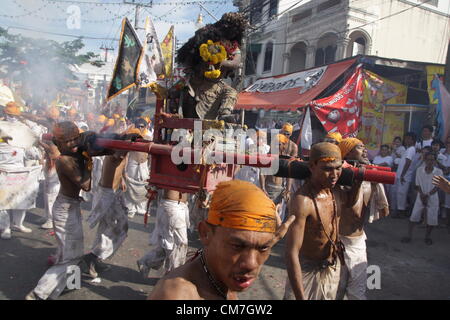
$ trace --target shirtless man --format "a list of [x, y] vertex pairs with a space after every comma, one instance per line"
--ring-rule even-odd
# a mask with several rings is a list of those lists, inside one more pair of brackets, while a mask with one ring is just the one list
[[158, 204], [158, 208], [156, 214], [156, 222], [155, 227], [151, 235], [150, 242], [155, 247], [137, 261], [138, 269], [145, 279], [151, 269], [159, 270], [162, 266], [164, 274], [182, 265], [186, 262], [186, 256], [188, 248], [188, 241], [187, 230], [189, 227], [189, 208], [187, 202], [187, 194], [172, 190], [161, 190], [159, 194], [163, 196]]
[[356, 201], [360, 186], [360, 182], [355, 182], [350, 192], [346, 192], [335, 186], [342, 172], [342, 164], [341, 151], [337, 145], [326, 142], [321, 142], [312, 146], [309, 163], [311, 172], [311, 176], [292, 198], [289, 207], [289, 211], [296, 219], [287, 235], [286, 254], [288, 276], [284, 299], [342, 299], [344, 295], [347, 273], [343, 260], [343, 247], [339, 240], [339, 222], [342, 211], [345, 207], [352, 207]]
[[125, 165], [126, 151], [117, 151], [112, 155], [106, 156], [103, 163], [102, 172], [97, 192], [94, 194], [93, 205], [88, 220], [89, 225], [92, 230], [98, 224], [96, 236], [93, 244], [91, 253], [84, 255], [83, 258], [88, 267], [89, 275], [94, 278], [98, 276], [98, 272], [106, 271], [110, 268], [99, 260], [104, 260], [112, 256], [119, 248], [127, 236], [128, 226], [128, 222], [127, 211], [123, 201], [123, 195], [122, 193], [125, 189], [125, 183], [123, 179], [123, 174]]
[[91, 168], [89, 159], [80, 152], [79, 146], [88, 144], [87, 149], [88, 155], [95, 155], [88, 143], [79, 142], [81, 137], [77, 126], [71, 122], [62, 122], [56, 124], [53, 129], [53, 140], [57, 147], [61, 155], [56, 161], [55, 165], [61, 186], [53, 208], [53, 223], [58, 246], [55, 264], [47, 271], [39, 281], [37, 287], [26, 296], [26, 300], [31, 300], [46, 299], [50, 298], [55, 299], [61, 294], [65, 287], [69, 268], [77, 266], [81, 259], [84, 251], [82, 225], [79, 194], [81, 189], [86, 191], [90, 191], [91, 177]]
[[200, 222], [198, 228], [203, 247], [193, 259], [184, 265], [170, 272], [158, 282], [148, 298], [154, 300], [206, 300], [237, 299], [237, 293], [248, 289], [257, 277], [262, 266], [269, 256], [272, 248], [284, 235], [294, 219], [293, 216], [277, 230], [275, 205], [260, 189], [250, 182], [237, 180], [220, 183], [213, 193], [207, 219]]
[[[341, 240], [345, 248], [344, 256], [346, 265], [349, 272], [348, 282], [346, 288], [346, 296], [348, 300], [366, 300], [367, 274], [367, 269], [366, 236], [364, 230], [364, 224], [372, 206], [373, 211], [378, 211], [377, 216], [384, 217], [389, 214], [389, 207], [387, 198], [382, 184], [376, 183], [372, 183], [364, 181], [361, 187], [356, 204], [350, 208], [345, 208], [342, 213], [339, 227], [340, 231]], [[348, 138], [342, 140], [339, 145], [343, 159], [351, 161], [357, 161], [362, 164], [370, 164], [367, 154], [367, 150], [363, 142], [355, 138]]]

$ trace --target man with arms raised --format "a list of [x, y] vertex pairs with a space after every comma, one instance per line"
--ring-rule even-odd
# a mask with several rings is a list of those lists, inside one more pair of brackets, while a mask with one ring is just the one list
[[343, 299], [347, 275], [343, 255], [343, 246], [339, 239], [339, 222], [343, 208], [354, 206], [360, 187], [360, 183], [356, 181], [350, 191], [346, 192], [335, 186], [342, 172], [342, 164], [341, 151], [337, 145], [327, 142], [323, 142], [312, 145], [309, 162], [311, 175], [304, 184], [291, 199], [289, 211], [296, 218], [287, 236], [286, 251], [288, 278], [286, 282], [285, 299], [304, 299], [325, 300]]
[[199, 234], [204, 247], [194, 259], [182, 266], [172, 271], [159, 281], [148, 299], [161, 300], [172, 300], [176, 299], [199, 300], [237, 299], [237, 293], [249, 288], [258, 275], [263, 264], [269, 256], [272, 247], [283, 237], [294, 218], [293, 216], [277, 230], [275, 205], [260, 189], [250, 182], [237, 180], [220, 183], [213, 194], [207, 219], [199, 223]]
[[60, 189], [53, 208], [53, 221], [55, 233], [58, 244], [57, 258], [56, 262], [43, 276], [39, 281], [38, 286], [25, 297], [28, 300], [56, 298], [61, 294], [65, 287], [69, 267], [77, 265], [82, 257], [84, 248], [79, 194], [81, 189], [90, 191], [91, 173], [88, 159], [79, 152], [80, 138], [79, 128], [72, 122], [62, 122], [56, 124], [53, 129], [53, 140], [62, 155], [55, 161], [56, 169], [61, 185]]

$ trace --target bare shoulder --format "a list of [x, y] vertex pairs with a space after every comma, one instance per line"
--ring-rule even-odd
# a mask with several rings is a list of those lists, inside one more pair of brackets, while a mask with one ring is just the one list
[[201, 299], [198, 292], [196, 285], [190, 281], [183, 277], [174, 275], [175, 276], [169, 276], [169, 275], [159, 280], [155, 287], [148, 297], [149, 300], [197, 300]]
[[311, 212], [312, 204], [310, 196], [308, 194], [307, 190], [304, 185], [303, 187], [302, 185], [296, 192], [291, 200], [291, 213], [299, 218], [308, 216]]
[[64, 155], [60, 155], [56, 160], [55, 164], [57, 169], [64, 170], [72, 170], [75, 163], [75, 159], [73, 157]]

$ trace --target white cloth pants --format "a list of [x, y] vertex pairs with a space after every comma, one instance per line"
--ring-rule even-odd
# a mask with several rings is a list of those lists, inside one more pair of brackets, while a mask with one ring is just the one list
[[60, 183], [56, 171], [52, 171], [51, 173], [45, 176], [44, 187], [44, 204], [45, 216], [48, 222], [54, 218], [52, 212], [54, 203], [59, 192], [60, 187]]
[[166, 273], [185, 263], [188, 246], [187, 230], [189, 226], [189, 210], [186, 203], [171, 200], [163, 199], [158, 206], [156, 222], [155, 228], [151, 236], [151, 244], [156, 246], [139, 260], [141, 264], [153, 269], [158, 269], [163, 267]]
[[2, 232], [6, 230], [10, 230], [11, 218], [12, 215], [12, 221], [14, 226], [21, 227], [25, 218], [26, 214], [26, 210], [18, 210], [11, 209], [7, 210], [0, 210], [0, 229]]
[[407, 180], [403, 183], [401, 183], [399, 178], [397, 178], [395, 182], [395, 188], [396, 198], [397, 210], [405, 211], [406, 210], [407, 200], [408, 193], [411, 182]]
[[84, 250], [82, 222], [80, 206], [80, 201], [60, 194], [56, 198], [53, 208], [53, 222], [58, 248], [56, 256], [57, 259], [54, 265], [46, 271], [39, 281], [33, 292], [42, 299], [56, 299], [62, 292], [67, 284], [67, 277], [71, 267], [77, 267], [83, 255]]
[[367, 276], [367, 270], [368, 262], [367, 264], [366, 241], [367, 238], [364, 232], [361, 236], [351, 237], [341, 236], [341, 240], [343, 243], [345, 248], [344, 257], [347, 268], [349, 272], [349, 276], [346, 288], [346, 298], [349, 300], [366, 300]]
[[98, 186], [98, 191], [94, 195], [93, 206], [90, 214], [88, 218], [88, 222], [91, 229], [98, 225], [96, 237], [92, 246], [92, 253], [102, 260], [106, 259], [112, 256], [120, 247], [127, 236], [128, 230], [128, 218], [125, 206], [123, 205], [122, 193], [119, 189], [115, 193], [113, 189]]

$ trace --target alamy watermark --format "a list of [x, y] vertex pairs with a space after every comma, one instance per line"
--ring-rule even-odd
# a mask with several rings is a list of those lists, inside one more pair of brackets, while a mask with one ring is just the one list
[[66, 284], [67, 289], [72, 290], [77, 289], [77, 290], [81, 288], [81, 274], [80, 267], [76, 265], [71, 265], [67, 267], [66, 273], [67, 277]]
[[[169, 139], [173, 142], [179, 142], [173, 148], [171, 154], [171, 160], [175, 165], [186, 164], [217, 164], [262, 165], [261, 173], [265, 175], [273, 175], [277, 173], [279, 168], [279, 162], [273, 160], [276, 158], [267, 156], [270, 147], [270, 155], [279, 155], [279, 140], [278, 136], [279, 130], [275, 129], [270, 130], [270, 134], [267, 130], [262, 130], [258, 133], [256, 130], [252, 129], [245, 130], [241, 129], [212, 129], [202, 130], [202, 121], [194, 121], [194, 130], [178, 129], [174, 130]], [[203, 147], [204, 141], [208, 144]]]
[[71, 6], [67, 7], [66, 12], [69, 16], [66, 20], [66, 25], [68, 29], [80, 29], [81, 27], [81, 10], [79, 6], [75, 5], [69, 5]]
[[377, 265], [369, 265], [366, 270], [367, 275], [367, 279], [366, 283], [369, 290], [378, 289], [376, 290], [381, 290], [381, 270], [379, 266]]

